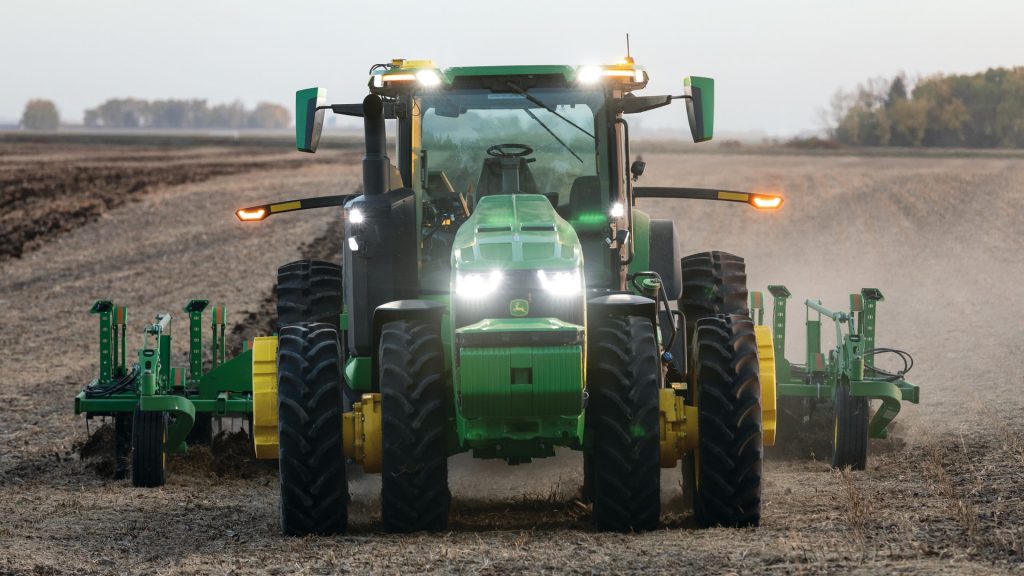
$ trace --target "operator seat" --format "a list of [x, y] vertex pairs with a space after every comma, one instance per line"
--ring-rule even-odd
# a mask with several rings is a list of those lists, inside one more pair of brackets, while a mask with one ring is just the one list
[[[484, 161], [475, 192], [474, 206], [484, 196], [502, 193], [502, 179], [501, 158], [487, 157]], [[528, 161], [533, 159], [523, 158], [518, 158], [519, 183], [520, 187], [519, 194], [539, 194], [538, 187], [531, 171], [528, 166]]]

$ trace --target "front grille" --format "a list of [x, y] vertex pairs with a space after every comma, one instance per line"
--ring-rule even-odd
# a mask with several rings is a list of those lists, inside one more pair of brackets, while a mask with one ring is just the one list
[[[487, 319], [521, 317], [537, 318], [542, 317], [556, 318], [565, 322], [580, 325], [584, 324], [584, 301], [582, 293], [572, 296], [553, 296], [541, 287], [537, 270], [514, 270], [505, 272], [502, 287], [490, 295], [477, 299], [468, 299], [453, 295], [454, 309], [453, 323], [457, 329]], [[530, 309], [525, 316], [513, 316], [510, 311], [511, 302], [517, 299], [527, 300]]]

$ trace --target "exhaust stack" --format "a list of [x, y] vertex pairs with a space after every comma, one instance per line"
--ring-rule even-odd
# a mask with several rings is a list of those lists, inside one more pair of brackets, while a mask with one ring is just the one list
[[386, 152], [386, 136], [383, 109], [383, 101], [379, 96], [372, 94], [366, 97], [363, 102], [363, 107], [366, 154], [362, 162], [363, 170], [363, 193], [368, 196], [375, 196], [387, 192], [390, 188], [390, 161]]

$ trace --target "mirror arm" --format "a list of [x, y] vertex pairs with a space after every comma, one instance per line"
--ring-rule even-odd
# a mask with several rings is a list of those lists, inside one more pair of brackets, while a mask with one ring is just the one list
[[674, 97], [668, 95], [648, 96], [635, 96], [631, 94], [614, 100], [617, 110], [624, 114], [631, 114], [644, 112], [668, 105]]
[[[325, 109], [330, 109], [334, 114], [356, 117], [364, 117], [362, 102], [357, 104], [333, 104], [322, 106], [318, 106], [316, 110]], [[386, 101], [383, 104], [383, 113], [385, 119], [396, 119], [399, 117], [398, 102]]]
[[357, 117], [363, 117], [363, 107], [361, 102], [357, 104], [333, 104], [319, 107], [316, 109], [329, 109], [336, 114]]

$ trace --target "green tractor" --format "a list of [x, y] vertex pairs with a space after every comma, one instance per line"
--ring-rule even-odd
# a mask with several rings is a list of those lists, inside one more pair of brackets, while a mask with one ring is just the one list
[[[295, 200], [240, 209], [238, 219], [255, 222], [280, 213], [326, 206], [344, 206], [343, 264], [306, 260], [285, 265], [278, 272], [279, 334], [255, 339], [252, 352], [254, 436], [258, 458], [279, 458], [281, 527], [286, 534], [334, 534], [346, 530], [349, 495], [345, 470], [352, 463], [382, 474], [382, 517], [389, 532], [444, 531], [450, 506], [447, 458], [462, 451], [516, 465], [555, 455], [558, 447], [584, 452], [584, 496], [592, 503], [593, 523], [598, 530], [639, 531], [659, 526], [661, 468], [682, 465], [684, 483], [700, 526], [758, 526], [761, 514], [764, 429], [774, 430], [774, 412], [762, 409], [762, 395], [775, 396], [758, 375], [773, 352], [770, 331], [759, 337], [749, 315], [744, 260], [721, 251], [679, 257], [675, 223], [652, 218], [635, 207], [637, 198], [711, 199], [746, 203], [761, 210], [779, 208], [781, 197], [723, 190], [635, 187], [645, 163], [630, 160], [628, 116], [684, 100], [694, 141], [712, 138], [714, 82], [711, 78], [687, 77], [682, 95], [637, 96], [649, 77], [630, 59], [610, 66], [505, 66], [438, 68], [431, 62], [397, 60], [372, 68], [368, 95], [361, 104], [328, 104], [322, 88], [297, 91], [296, 138], [299, 151], [316, 151], [325, 111], [364, 118], [366, 148], [361, 194]], [[395, 163], [387, 155], [385, 120], [395, 120]]]

